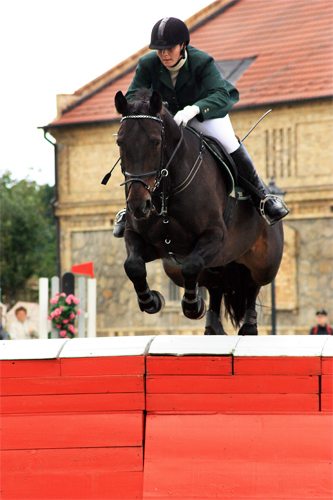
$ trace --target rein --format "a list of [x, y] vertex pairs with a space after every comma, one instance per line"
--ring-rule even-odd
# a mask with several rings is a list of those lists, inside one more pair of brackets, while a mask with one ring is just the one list
[[[129, 184], [129, 189], [134, 182], [139, 182], [147, 189], [151, 196], [162, 183], [161, 202], [161, 212], [157, 211], [154, 205], [152, 209], [155, 214], [159, 216], [165, 216], [167, 213], [167, 200], [170, 195], [176, 195], [178, 194], [188, 187], [194, 178], [202, 163], [202, 157], [204, 149], [202, 133], [199, 154], [190, 172], [184, 181], [178, 186], [168, 193], [166, 185], [166, 178], [169, 174], [169, 168], [183, 141], [183, 127], [180, 128], [181, 135], [176, 147], [173, 152], [166, 166], [163, 168], [164, 160], [165, 136], [164, 123], [161, 118], [147, 115], [128, 115], [121, 119], [120, 123], [127, 119], [149, 119], [157, 121], [161, 124], [161, 135], [162, 139], [160, 165], [159, 169], [147, 173], [137, 174], [132, 174], [122, 169], [123, 174], [130, 179], [125, 180], [120, 186]], [[151, 190], [147, 182], [142, 178], [153, 175], [157, 175], [153, 187]], [[102, 181], [103, 184], [108, 181], [112, 171], [116, 165], [115, 165]]]

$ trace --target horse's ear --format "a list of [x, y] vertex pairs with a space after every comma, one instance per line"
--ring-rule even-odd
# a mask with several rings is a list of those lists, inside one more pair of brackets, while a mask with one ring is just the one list
[[124, 115], [126, 112], [128, 107], [128, 103], [126, 98], [121, 91], [118, 91], [115, 97], [115, 102], [116, 110], [117, 110], [119, 114]]
[[156, 115], [160, 113], [162, 109], [163, 105], [163, 100], [161, 95], [158, 91], [154, 90], [151, 96], [150, 101], [150, 110], [153, 115]]

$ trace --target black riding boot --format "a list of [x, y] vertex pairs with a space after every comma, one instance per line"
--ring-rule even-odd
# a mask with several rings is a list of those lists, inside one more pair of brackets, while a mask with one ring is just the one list
[[[274, 195], [267, 193], [263, 184], [256, 171], [251, 159], [242, 143], [237, 150], [230, 154], [236, 165], [239, 176], [244, 178], [257, 189], [262, 196], [257, 196], [251, 192], [251, 197], [254, 205], [262, 216], [263, 216], [268, 224], [272, 226], [288, 214], [290, 211], [281, 199]], [[239, 184], [246, 189], [247, 186], [243, 184], [241, 178], [239, 178]]]
[[113, 232], [113, 235], [117, 238], [121, 238], [124, 236], [126, 219], [126, 209], [123, 209], [117, 213], [115, 220], [115, 224]]

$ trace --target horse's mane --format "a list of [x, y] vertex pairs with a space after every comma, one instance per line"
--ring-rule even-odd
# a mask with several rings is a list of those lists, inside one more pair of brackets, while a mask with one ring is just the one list
[[136, 92], [134, 101], [129, 102], [129, 113], [134, 114], [147, 114], [149, 105], [149, 102], [151, 95], [150, 89], [142, 88]]
[[[152, 94], [151, 90], [146, 88], [140, 88], [135, 95], [135, 101], [131, 102], [130, 104], [132, 108], [131, 111], [136, 114], [142, 114], [147, 113], [147, 104], [149, 107], [149, 102]], [[171, 118], [172, 116], [167, 108], [167, 103], [163, 102], [162, 114]]]
[[152, 92], [147, 88], [141, 88], [136, 92], [135, 97], [135, 99], [136, 101], [140, 101], [149, 102]]

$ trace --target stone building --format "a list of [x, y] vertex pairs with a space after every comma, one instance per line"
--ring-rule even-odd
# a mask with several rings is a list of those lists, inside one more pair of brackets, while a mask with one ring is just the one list
[[[242, 138], [267, 110], [273, 110], [247, 138], [245, 144], [263, 180], [268, 183], [273, 175], [277, 187], [286, 192], [285, 200], [291, 211], [284, 223], [285, 235], [284, 258], [276, 280], [277, 330], [279, 334], [308, 334], [317, 308], [328, 308], [332, 323], [332, 244], [333, 228], [332, 177], [333, 171], [332, 138], [332, 9], [330, 0], [271, 0], [242, 0], [234, 1], [218, 0], [187, 20], [191, 35], [191, 44], [211, 54], [217, 63], [224, 77], [236, 85], [240, 93], [240, 100], [230, 113], [235, 133]], [[146, 47], [71, 95], [57, 96], [58, 116], [43, 129], [55, 138], [57, 198], [54, 207], [58, 224], [61, 273], [69, 271], [72, 265], [93, 260], [98, 284], [98, 335], [118, 335], [150, 333], [202, 333], [204, 321], [192, 322], [182, 316], [178, 291], [163, 273], [161, 262], [148, 264], [148, 274], [151, 287], [162, 291], [167, 301], [165, 311], [152, 316], [140, 312], [132, 285], [125, 275], [123, 264], [125, 257], [124, 241], [112, 237], [115, 214], [125, 205], [120, 168], [115, 170], [107, 186], [101, 185], [101, 179], [119, 157], [114, 135], [119, 127], [119, 118], [114, 107], [114, 95], [119, 90], [126, 91], [131, 81], [138, 58], [150, 49]], [[271, 313], [270, 286], [260, 293], [259, 322], [261, 334], [269, 334]], [[229, 324], [227, 332], [235, 333]]]

